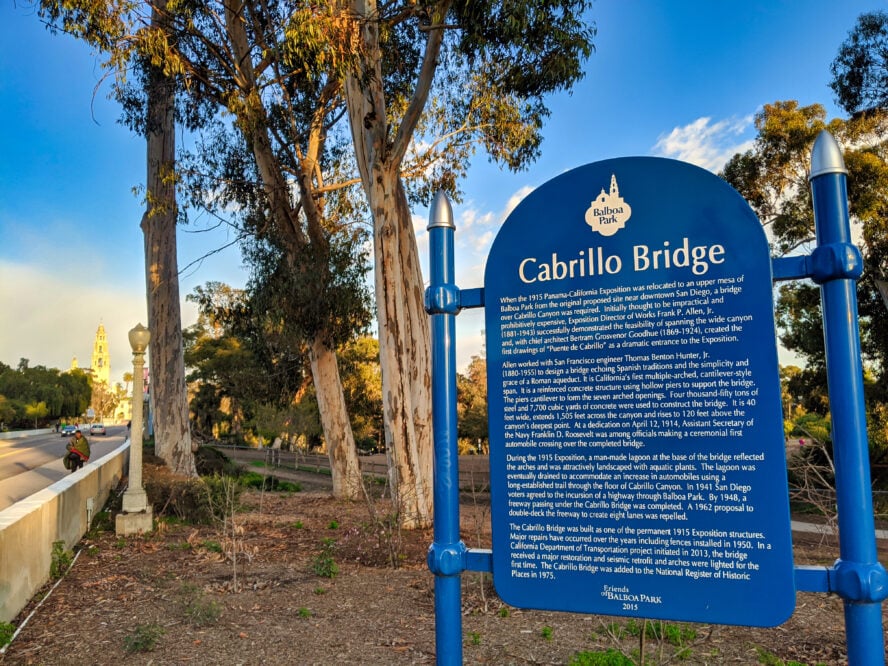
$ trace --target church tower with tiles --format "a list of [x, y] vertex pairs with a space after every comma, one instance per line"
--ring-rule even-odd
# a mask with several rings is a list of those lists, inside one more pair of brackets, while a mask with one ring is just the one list
[[100, 382], [110, 387], [110, 357], [104, 325], [100, 323], [95, 337], [92, 355], [91, 369], [94, 382]]

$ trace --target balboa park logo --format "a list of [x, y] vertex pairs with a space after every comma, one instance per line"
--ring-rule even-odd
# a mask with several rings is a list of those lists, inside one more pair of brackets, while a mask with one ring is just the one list
[[620, 195], [615, 175], [612, 174], [609, 193], [602, 188], [601, 193], [591, 204], [585, 214], [585, 221], [591, 228], [605, 236], [611, 236], [624, 227], [631, 215], [631, 208]]

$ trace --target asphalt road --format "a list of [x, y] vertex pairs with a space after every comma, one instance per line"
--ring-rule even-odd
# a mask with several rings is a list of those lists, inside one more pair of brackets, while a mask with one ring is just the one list
[[[52, 434], [26, 435], [20, 438], [0, 440], [0, 511], [61, 479], [69, 473], [63, 466], [62, 460], [68, 438], [52, 432]], [[125, 441], [127, 432], [124, 424], [120, 426], [107, 426], [107, 436], [87, 435], [91, 446], [91, 460], [95, 461], [118, 447]]]

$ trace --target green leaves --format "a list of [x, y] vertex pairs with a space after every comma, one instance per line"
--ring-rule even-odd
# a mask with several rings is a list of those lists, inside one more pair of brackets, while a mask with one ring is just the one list
[[[888, 311], [875, 283], [888, 275], [888, 112], [875, 109], [848, 119], [828, 119], [821, 105], [800, 106], [797, 101], [779, 101], [765, 106], [756, 117], [757, 136], [752, 150], [733, 156], [721, 175], [746, 198], [769, 231], [774, 254], [811, 252], [814, 240], [814, 220], [808, 177], [811, 149], [818, 134], [825, 129], [834, 135], [844, 150], [852, 224], [859, 233], [865, 273], [858, 284], [861, 343], [865, 361], [876, 374], [877, 379], [868, 389], [868, 401], [878, 400], [888, 396], [888, 377], [884, 372], [888, 362]], [[807, 410], [825, 414], [828, 410], [825, 382], [825, 357], [819, 288], [809, 283], [801, 282], [781, 285], [776, 313], [781, 343], [806, 359], [807, 368], [794, 381], [794, 394]]]
[[840, 106], [846, 111], [851, 114], [888, 106], [888, 13], [882, 11], [860, 14], [857, 23], [841, 46], [837, 56], [831, 65], [833, 79], [830, 84]]

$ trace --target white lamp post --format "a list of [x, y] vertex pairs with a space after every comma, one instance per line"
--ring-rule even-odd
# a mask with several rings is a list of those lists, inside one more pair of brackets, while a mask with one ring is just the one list
[[129, 339], [133, 352], [134, 381], [133, 386], [128, 487], [123, 496], [122, 513], [117, 515], [115, 531], [119, 536], [151, 531], [153, 524], [152, 509], [147, 500], [147, 495], [142, 485], [143, 411], [143, 380], [144, 358], [150, 339], [150, 331], [139, 323], [129, 333]]

